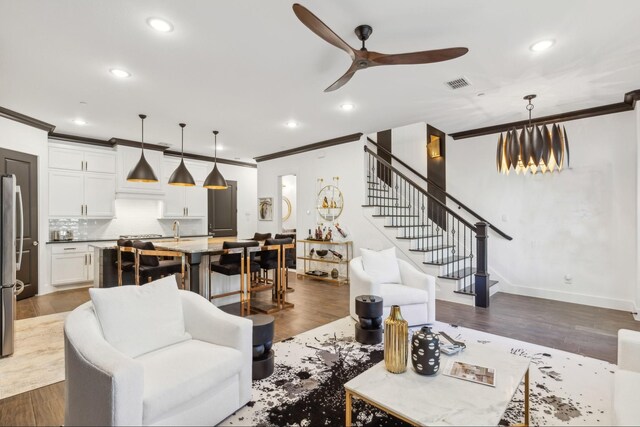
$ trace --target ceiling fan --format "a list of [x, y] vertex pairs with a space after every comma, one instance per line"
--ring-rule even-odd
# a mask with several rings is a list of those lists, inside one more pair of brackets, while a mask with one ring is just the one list
[[366, 50], [365, 43], [374, 29], [368, 25], [361, 25], [355, 28], [355, 34], [362, 43], [362, 48], [358, 50], [351, 47], [337, 35], [315, 15], [302, 5], [294, 3], [293, 10], [299, 20], [313, 32], [327, 42], [343, 50], [350, 55], [353, 62], [345, 74], [324, 90], [330, 92], [338, 89], [347, 83], [357, 71], [375, 66], [388, 65], [403, 65], [432, 63], [450, 60], [462, 56], [468, 52], [467, 47], [459, 47], [399, 54], [384, 54]]

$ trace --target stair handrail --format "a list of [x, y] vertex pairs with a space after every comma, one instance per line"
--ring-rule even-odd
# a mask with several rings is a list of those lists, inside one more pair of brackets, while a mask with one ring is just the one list
[[[501, 230], [493, 225], [492, 223], [485, 219], [463, 203], [443, 189], [437, 184], [430, 179], [424, 176], [406, 163], [394, 155], [388, 150], [380, 145], [369, 137], [367, 137], [367, 140], [379, 149], [390, 155], [392, 159], [396, 161], [411, 172], [441, 192], [448, 198], [474, 217], [479, 221], [487, 223], [490, 228], [502, 237], [508, 240], [512, 240], [513, 238], [505, 233]], [[421, 187], [415, 185], [419, 188]], [[373, 153], [369, 150], [373, 154]]]
[[370, 154], [378, 161], [403, 179], [417, 190], [446, 211], [474, 232], [476, 232], [476, 227], [463, 218], [452, 209], [429, 193], [416, 183], [398, 170], [385, 160], [371, 150], [365, 145], [364, 147], [364, 151]]

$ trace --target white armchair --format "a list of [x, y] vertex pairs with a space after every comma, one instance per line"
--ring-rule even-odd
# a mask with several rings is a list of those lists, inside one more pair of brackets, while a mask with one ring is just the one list
[[[67, 317], [64, 328], [65, 342], [66, 396], [65, 425], [215, 425], [247, 403], [251, 396], [252, 338], [252, 321], [222, 312], [199, 295], [188, 291], [178, 291], [184, 318], [185, 340], [132, 358], [118, 350], [107, 341], [93, 303], [88, 302], [73, 310]], [[155, 330], [154, 334], [162, 334], [163, 330]]]
[[618, 366], [614, 376], [613, 407], [613, 425], [626, 426], [635, 426], [640, 425], [640, 412], [637, 411], [640, 406], [640, 394], [638, 394], [638, 388], [640, 385], [640, 332], [622, 329], [618, 331]]
[[388, 317], [392, 305], [399, 305], [404, 319], [412, 326], [427, 324], [435, 322], [435, 278], [421, 272], [404, 260], [397, 259], [402, 283], [377, 283], [364, 269], [361, 257], [356, 257], [349, 262], [350, 273], [350, 314], [355, 320], [359, 319], [355, 312], [355, 298], [360, 295], [376, 295], [383, 298], [383, 318]]

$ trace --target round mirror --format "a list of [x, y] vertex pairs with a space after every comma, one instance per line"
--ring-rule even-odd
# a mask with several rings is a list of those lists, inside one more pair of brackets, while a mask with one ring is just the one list
[[333, 221], [341, 215], [343, 208], [343, 204], [344, 202], [342, 193], [339, 188], [334, 185], [327, 185], [322, 188], [318, 194], [317, 201], [317, 210], [320, 216], [326, 221]]

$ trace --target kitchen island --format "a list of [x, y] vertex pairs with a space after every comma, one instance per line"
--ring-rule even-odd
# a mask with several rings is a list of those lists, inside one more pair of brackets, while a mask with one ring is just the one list
[[[176, 239], [154, 239], [153, 243], [156, 249], [179, 252], [186, 254], [187, 266], [186, 272], [187, 278], [187, 289], [205, 296], [209, 295], [207, 275], [210, 271], [207, 267], [211, 257], [223, 253], [222, 247], [224, 241], [236, 241], [235, 237], [216, 238], [206, 237], [189, 237]], [[117, 262], [117, 250], [116, 242], [97, 242], [90, 244], [94, 251], [96, 261], [95, 266], [94, 287], [110, 287], [117, 286], [117, 267], [113, 268]]]

